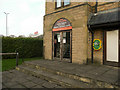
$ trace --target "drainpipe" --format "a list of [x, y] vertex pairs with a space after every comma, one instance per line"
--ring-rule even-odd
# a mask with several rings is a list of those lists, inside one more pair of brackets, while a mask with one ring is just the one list
[[[93, 64], [94, 55], [93, 52], [94, 51], [93, 46], [94, 34], [94, 33], [91, 28], [90, 25], [88, 26], [90, 31], [92, 35], [92, 39], [91, 46], [92, 51], [91, 52], [91, 63]], [[98, 1], [96, 0], [95, 11], [95, 13], [97, 13]]]
[[93, 55], [94, 57], [93, 50], [94, 52], [93, 46], [94, 34], [94, 33], [91, 28], [89, 24], [89, 29], [92, 35], [92, 39], [91, 46], [92, 51], [91, 52], [91, 63], [93, 63], [93, 57], [94, 59]]
[[[89, 24], [88, 27], [88, 28], [92, 35], [92, 39], [91, 46], [92, 51], [91, 52], [91, 63], [93, 63], [94, 56], [93, 51], [94, 51], [93, 46], [94, 34], [94, 33], [91, 28]], [[98, 1], [99, 0], [96, 0], [95, 11], [95, 13], [97, 13]]]
[[98, 1], [96, 0], [95, 11], [95, 13], [97, 13]]

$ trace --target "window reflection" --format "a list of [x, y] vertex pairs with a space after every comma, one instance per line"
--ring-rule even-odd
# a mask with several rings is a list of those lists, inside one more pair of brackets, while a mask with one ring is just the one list
[[61, 1], [62, 0], [56, 0], [57, 6], [57, 8], [62, 6]]
[[64, 0], [64, 6], [65, 6], [70, 4], [70, 0]]
[[56, 0], [56, 8], [58, 8], [66, 6], [70, 4], [70, 0]]

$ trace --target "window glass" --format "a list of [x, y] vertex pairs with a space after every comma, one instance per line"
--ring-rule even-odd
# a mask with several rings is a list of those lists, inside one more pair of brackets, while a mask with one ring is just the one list
[[57, 8], [63, 6], [61, 4], [61, 0], [56, 0], [57, 2]]
[[70, 0], [64, 0], [64, 6], [65, 6], [70, 4]]

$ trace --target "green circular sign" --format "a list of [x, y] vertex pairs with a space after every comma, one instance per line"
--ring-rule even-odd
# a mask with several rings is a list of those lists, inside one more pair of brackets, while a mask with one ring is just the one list
[[100, 50], [101, 48], [101, 41], [98, 39], [94, 39], [93, 46], [94, 50]]

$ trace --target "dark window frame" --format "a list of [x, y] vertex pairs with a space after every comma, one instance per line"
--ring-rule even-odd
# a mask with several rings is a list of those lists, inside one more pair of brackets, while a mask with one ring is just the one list
[[55, 0], [55, 9], [57, 9], [68, 6], [72, 3], [70, 2], [69, 4], [65, 5], [64, 4], [64, 0], [61, 0], [61, 7], [57, 7], [57, 0]]
[[[55, 9], [61, 8], [63, 6], [61, 1], [61, 6], [60, 7], [57, 7], [57, 0], [55, 0]], [[62, 1], [62, 0], [61, 0]]]

